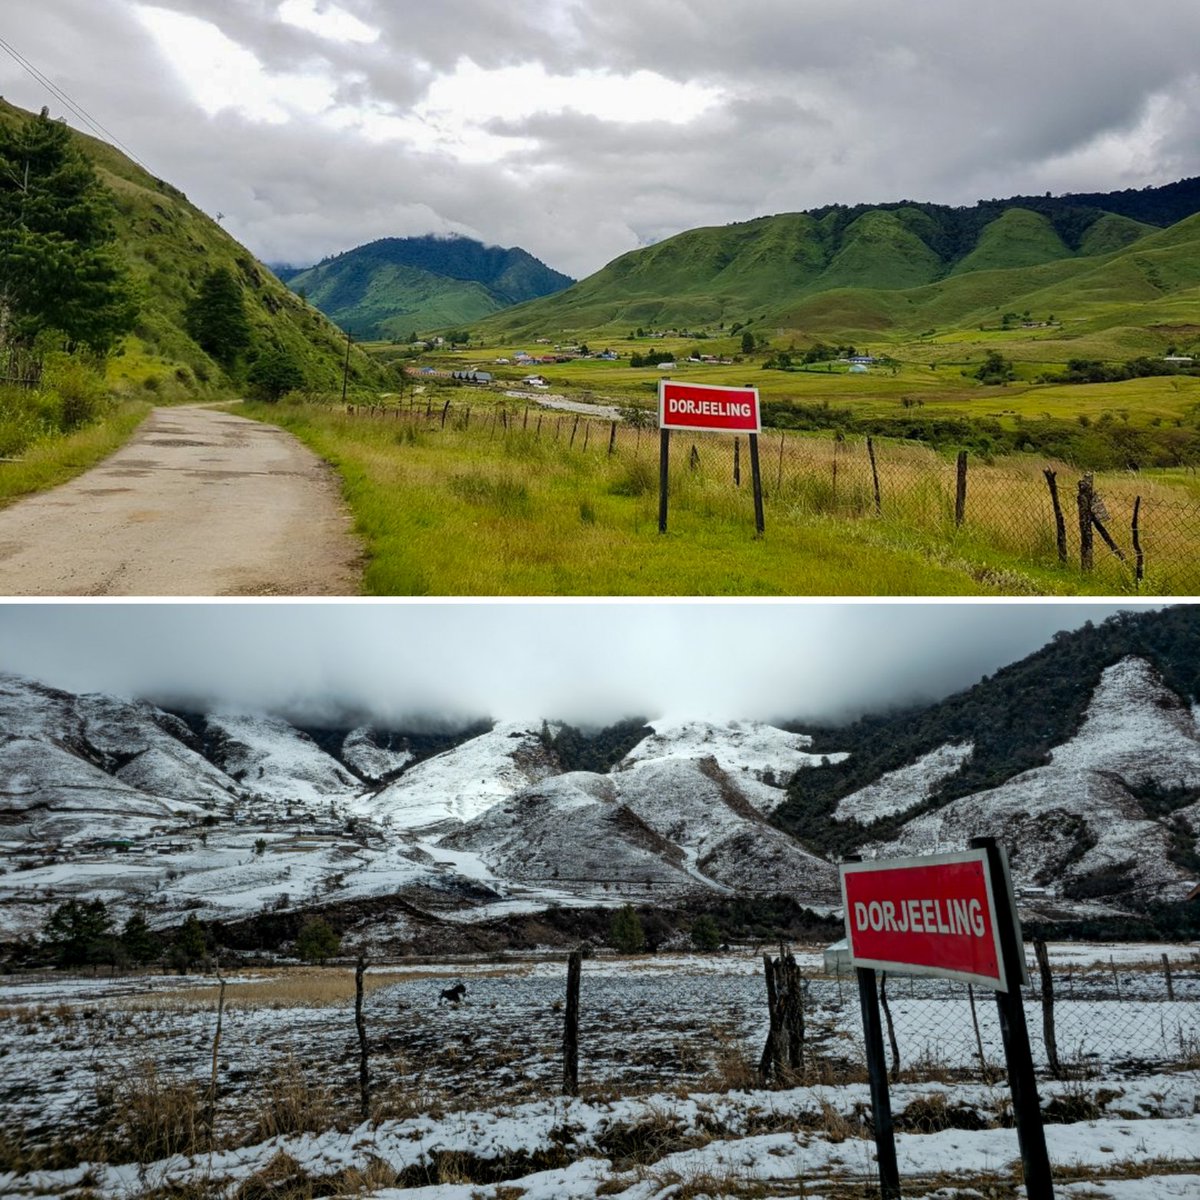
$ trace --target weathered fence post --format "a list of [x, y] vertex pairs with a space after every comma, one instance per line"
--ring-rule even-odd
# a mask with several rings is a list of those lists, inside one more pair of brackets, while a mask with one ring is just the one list
[[573, 447], [574, 442], [577, 432], [580, 420], [580, 416], [576, 414], [573, 424], [569, 441], [569, 448]]
[[584, 452], [588, 449], [591, 422], [590, 420], [584, 423], [585, 434], [582, 448]]
[[782, 486], [784, 448], [785, 432], [781, 430], [778, 465], [777, 480], [777, 493], [781, 490]]
[[1045, 940], [1037, 936], [1034, 940], [1035, 954], [1039, 969], [1044, 1040], [1048, 1064], [1055, 1079], [1062, 1078], [1062, 1070], [1057, 1049], [1054, 1003], [1053, 979]]
[[1043, 472], [1050, 493], [1055, 521], [1057, 551], [1060, 562], [1066, 563], [1068, 559], [1068, 553], [1066, 536], [1065, 521], [1059, 497], [1055, 471], [1048, 467]]
[[1166, 985], [1167, 997], [1169, 1001], [1175, 1000], [1173, 983], [1169, 959], [1167, 953], [1163, 952], [1161, 956]]
[[956, 467], [955, 526], [960, 528], [965, 518], [965, 513], [967, 486], [967, 451], [963, 450], [958, 453]]
[[225, 978], [220, 975], [220, 969], [218, 964], [219, 989], [216, 1026], [213, 1043], [211, 1076], [208, 1100], [208, 1138], [211, 1146], [215, 1140], [215, 1131], [219, 1052], [222, 1029], [226, 982]]
[[444, 429], [451, 404], [451, 400], [447, 400], [443, 408], [441, 416], [441, 428]]
[[740, 438], [735, 436], [734, 442], [733, 465], [733, 479], [735, 486], [740, 487], [741, 479], [740, 450]]
[[370, 1095], [368, 1057], [368, 1045], [363, 1011], [364, 991], [364, 977], [366, 962], [364, 954], [360, 953], [357, 960], [355, 975], [355, 1021], [359, 1044], [360, 1119], [365, 1122], [370, 1118]]
[[1144, 577], [1144, 554], [1140, 539], [1140, 530], [1139, 521], [1141, 501], [1141, 496], [1137, 495], [1135, 499], [1132, 516], [1131, 528], [1132, 536], [1132, 544], [1135, 555], [1135, 582], [1140, 585]]
[[900, 1058], [894, 1026], [886, 991], [887, 973], [884, 971], [879, 973], [879, 985], [878, 992], [880, 1005], [884, 1019], [892, 1059], [891, 1068], [891, 1077], [893, 1082], [898, 1081], [900, 1069]]
[[876, 515], [881, 515], [881, 491], [872, 437], [867, 437], [867, 448], [872, 474], [875, 510]]
[[529, 410], [529, 406], [527, 404], [524, 410], [522, 426], [522, 431], [527, 430]]
[[967, 983], [967, 992], [977, 1052], [980, 1063], [982, 1078], [986, 1084], [992, 1083], [991, 1072], [986, 1059], [978, 1019], [976, 1004], [972, 985]]
[[1093, 538], [1092, 525], [1093, 475], [1087, 472], [1079, 481], [1077, 498], [1078, 516], [1080, 532], [1080, 566], [1083, 571], [1092, 571], [1094, 563]]
[[582, 950], [571, 951], [568, 959], [567, 990], [564, 1023], [563, 1046], [563, 1095], [573, 1096], [578, 1094], [578, 1044], [579, 1002], [582, 960]]
[[608, 446], [608, 454], [610, 457], [614, 454], [617, 432], [617, 420], [612, 420], [610, 430], [610, 436]]

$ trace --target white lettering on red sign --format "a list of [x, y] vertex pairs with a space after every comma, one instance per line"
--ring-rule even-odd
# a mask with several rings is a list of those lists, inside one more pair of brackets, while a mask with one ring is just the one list
[[999, 916], [992, 891], [986, 854], [979, 850], [955, 854], [885, 861], [845, 863], [841, 868], [843, 899], [851, 961], [860, 966], [961, 979], [1007, 990], [1007, 980], [1000, 948], [998, 921], [1013, 922], [1011, 914]]
[[759, 433], [761, 425], [758, 395], [756, 388], [686, 383], [664, 379], [660, 381], [660, 402], [659, 415], [661, 428], [732, 433]]
[[854, 922], [859, 930], [925, 933], [949, 935], [969, 934], [982, 938], [986, 930], [982, 904], [976, 898], [966, 901], [955, 899], [947, 900], [935, 899], [911, 899], [897, 903], [890, 900], [872, 901], [868, 904], [857, 902], [853, 905]]

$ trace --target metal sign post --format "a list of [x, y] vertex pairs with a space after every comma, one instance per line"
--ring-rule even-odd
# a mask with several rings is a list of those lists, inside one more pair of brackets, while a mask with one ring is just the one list
[[762, 494], [757, 439], [761, 426], [761, 414], [757, 389], [753, 387], [732, 387], [685, 383], [662, 379], [659, 384], [660, 464], [659, 533], [665, 533], [667, 528], [669, 449], [670, 432], [674, 429], [707, 432], [747, 433], [749, 437], [757, 533], [762, 534], [764, 527]]
[[868, 862], [849, 858], [839, 869], [850, 959], [858, 974], [882, 1193], [885, 1200], [900, 1196], [874, 974], [876, 969], [954, 979], [991, 988], [996, 993], [1028, 1200], [1053, 1200], [1053, 1185], [1040, 1110], [1031, 1049], [1020, 987], [1028, 982], [1016, 908], [1005, 853], [993, 838], [976, 838], [969, 852]]
[[972, 838], [971, 847], [986, 852], [992, 890], [999, 903], [1012, 917], [999, 920], [1001, 950], [1008, 975], [1013, 982], [1008, 990], [996, 992], [1000, 1026], [1024, 1172], [1028, 1200], [1053, 1200], [1053, 1182], [1041, 1114], [1029, 1036], [1020, 985], [1025, 976], [1024, 956], [1006, 856], [993, 837]]

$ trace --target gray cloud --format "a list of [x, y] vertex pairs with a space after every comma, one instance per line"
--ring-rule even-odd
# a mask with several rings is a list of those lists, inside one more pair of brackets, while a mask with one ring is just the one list
[[[398, 5], [387, 0], [342, 0], [341, 7], [381, 33], [373, 44], [335, 43], [279, 21], [277, 0], [158, 0], [159, 7], [212, 21], [274, 73], [314, 72], [332, 81], [339, 103], [404, 116], [465, 55], [485, 69], [539, 62], [549, 73], [655, 71], [674, 81], [720, 90], [720, 103], [689, 124], [620, 123], [566, 113], [491, 124], [492, 132], [533, 143], [501, 164], [471, 161], [331, 128], [315, 115], [269, 125], [226, 112], [210, 120], [197, 108], [126, 0], [8, 0], [17, 46], [147, 161], [204, 207], [227, 213], [226, 226], [264, 258], [308, 261], [375, 237], [453, 230], [528, 249], [559, 269], [583, 276], [627, 249], [698, 224], [716, 224], [828, 203], [922, 199], [956, 204], [1019, 192], [1094, 190], [1162, 183], [1197, 170], [1193, 150], [1200, 127], [1200, 80], [1193, 54], [1200, 37], [1200, 8], [1166, 0], [1066, 0], [986, 6], [943, 0], [901, 6], [890, 0], [849, 0], [837, 5], [771, 0], [747, 7], [707, 0], [644, 0], [636, 5], [595, 0], [450, 0], [434, 5]], [[51, 101], [8, 60], [0, 62], [0, 91], [29, 108]]]
[[12, 604], [0, 606], [0, 665], [68, 690], [97, 690], [178, 703], [217, 701], [311, 718], [348, 711], [396, 721], [422, 717], [557, 717], [594, 725], [629, 715], [777, 719], [829, 719], [915, 699], [932, 699], [967, 685], [1044, 644], [1054, 632], [1105, 618], [1116, 606], [1100, 604], [615, 603], [343, 604]]

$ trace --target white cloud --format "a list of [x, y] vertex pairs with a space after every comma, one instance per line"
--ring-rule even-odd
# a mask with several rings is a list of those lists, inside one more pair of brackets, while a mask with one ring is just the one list
[[381, 30], [372, 27], [345, 10], [329, 3], [320, 3], [316, 0], [283, 0], [278, 9], [279, 18], [284, 22], [335, 42], [369, 44], [379, 40]]

